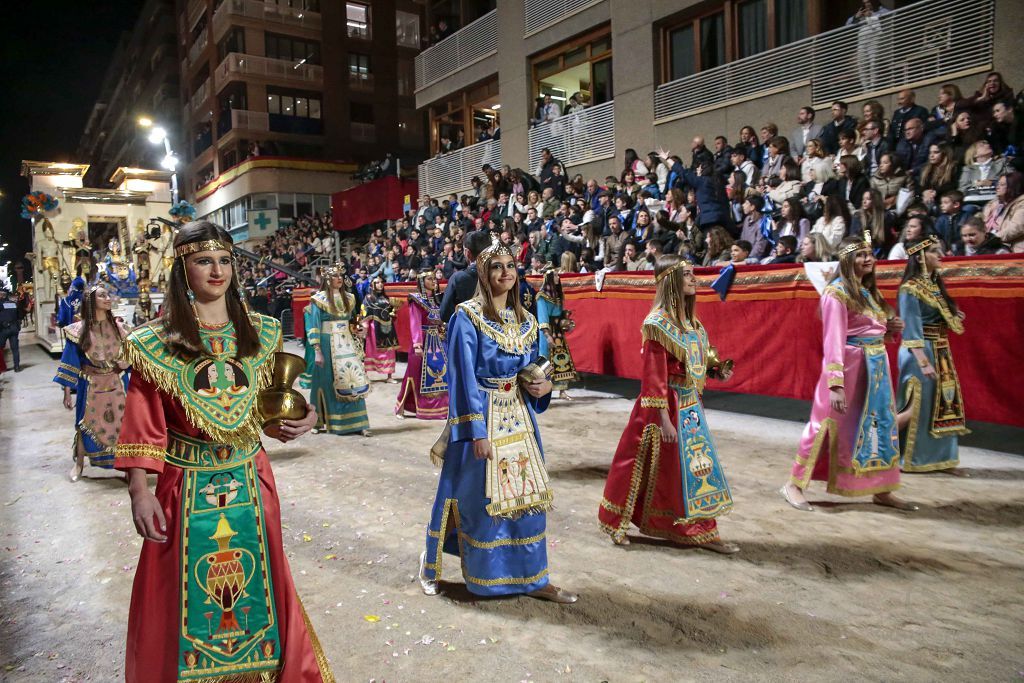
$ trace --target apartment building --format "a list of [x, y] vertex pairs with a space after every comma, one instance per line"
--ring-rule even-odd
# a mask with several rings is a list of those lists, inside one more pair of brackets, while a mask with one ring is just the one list
[[178, 65], [173, 0], [145, 0], [133, 30], [122, 35], [103, 81], [100, 94], [89, 116], [75, 157], [90, 168], [83, 179], [86, 187], [101, 188], [113, 187], [113, 174], [120, 167], [159, 168], [165, 153], [163, 147], [152, 146], [140, 132], [137, 125], [138, 117], [160, 114], [162, 124], [171, 134], [180, 136], [181, 120]]
[[199, 216], [219, 221], [244, 240], [250, 211], [263, 210], [271, 221], [287, 221], [305, 213], [327, 211], [331, 194], [352, 185], [352, 174], [360, 163], [383, 158], [388, 151], [410, 168], [426, 156], [425, 116], [415, 108], [414, 60], [422, 45], [423, 5], [412, 0], [352, 1], [318, 0], [178, 0], [176, 13], [181, 64], [186, 161], [182, 194], [196, 202]]
[[[908, 86], [917, 89], [919, 102], [931, 108], [940, 84], [955, 83], [968, 95], [979, 88], [987, 70], [1000, 70], [1018, 87], [1013, 75], [1024, 73], [1024, 56], [1015, 44], [1024, 16], [1024, 3], [1007, 0], [921, 0], [917, 2], [882, 0], [889, 12], [870, 25], [845, 25], [861, 6], [858, 0], [506, 0], [420, 53], [416, 59], [416, 105], [428, 113], [431, 154], [461, 128], [469, 146], [429, 160], [419, 167], [420, 192], [435, 196], [466, 190], [483, 163], [535, 170], [546, 146], [576, 174], [602, 179], [623, 169], [625, 147], [643, 154], [663, 146], [689, 160], [691, 138], [724, 134], [733, 142], [742, 126], [775, 122], [785, 135], [796, 126], [796, 111], [805, 104], [814, 107], [825, 124], [832, 101], [844, 99], [858, 116], [863, 102], [874, 98], [892, 113], [898, 91]], [[539, 125], [531, 125], [537, 98], [549, 95], [560, 109], [575, 95], [584, 108]], [[466, 0], [438, 0], [427, 7], [431, 27], [443, 13], [459, 16]], [[500, 140], [475, 143], [480, 125], [491, 120], [500, 124]]]

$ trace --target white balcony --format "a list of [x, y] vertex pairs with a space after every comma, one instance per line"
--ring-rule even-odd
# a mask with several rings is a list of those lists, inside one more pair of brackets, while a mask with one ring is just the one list
[[540, 31], [605, 0], [524, 0], [524, 36], [529, 36]]
[[497, 10], [493, 10], [479, 19], [469, 24], [452, 35], [420, 53], [415, 59], [415, 79], [417, 91], [443, 79], [491, 55], [496, 54], [497, 48]]
[[207, 31], [203, 30], [195, 42], [190, 48], [188, 52], [188, 62], [189, 66], [194, 65], [200, 58], [201, 54], [208, 44], [209, 40]]
[[258, 0], [224, 0], [213, 16], [213, 32], [217, 41], [230, 26], [230, 17], [233, 16], [293, 26], [299, 28], [314, 30], [320, 30], [322, 26], [322, 19], [319, 13]]
[[236, 53], [229, 53], [218, 66], [215, 73], [215, 85], [217, 92], [223, 87], [236, 75], [249, 75], [303, 84], [321, 86], [323, 79], [323, 70], [321, 66], [286, 60]]
[[241, 129], [255, 131], [269, 131], [269, 114], [266, 112], [232, 109], [231, 116], [232, 129]]
[[532, 173], [541, 165], [541, 150], [548, 147], [552, 155], [564, 164], [563, 175], [569, 172], [567, 167], [615, 157], [615, 127], [614, 102], [611, 101], [534, 126], [529, 132], [529, 166]]
[[907, 86], [913, 87], [963, 76], [989, 69], [992, 59], [996, 0], [923, 0], [884, 15], [870, 25], [846, 26], [664, 84], [655, 90], [655, 123], [664, 122], [768, 95], [810, 85], [812, 106], [824, 106], [837, 99], [859, 100], [882, 95]]
[[482, 175], [482, 166], [486, 163], [498, 169], [502, 163], [501, 140], [492, 140], [471, 145], [447, 154], [429, 159], [418, 167], [419, 196], [426, 194], [436, 197], [467, 191], [471, 188], [471, 178]]
[[208, 77], [200, 86], [192, 96], [189, 101], [189, 107], [190, 111], [193, 116], [202, 109], [209, 99], [210, 93], [210, 80]]

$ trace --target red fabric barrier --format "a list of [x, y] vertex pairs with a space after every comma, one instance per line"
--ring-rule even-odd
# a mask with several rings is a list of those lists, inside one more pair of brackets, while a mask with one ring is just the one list
[[[801, 266], [740, 266], [725, 303], [708, 287], [718, 273], [716, 268], [696, 269], [700, 283], [697, 313], [722, 357], [736, 360], [736, 372], [728, 383], [710, 381], [710, 389], [810, 400], [821, 368], [822, 329], [818, 311], [819, 296]], [[1024, 361], [1019, 352], [1024, 333], [1024, 256], [1006, 256], [944, 259], [943, 274], [947, 287], [966, 315], [964, 335], [951, 335], [950, 341], [962, 385], [968, 418], [1024, 427], [1024, 384], [1017, 379], [1024, 375]], [[653, 273], [609, 273], [600, 292], [596, 291], [593, 275], [566, 275], [562, 277], [567, 309], [572, 310], [577, 329], [566, 336], [578, 370], [632, 378], [640, 378], [641, 323], [649, 311], [654, 291]], [[879, 289], [894, 307], [905, 263], [882, 263], [877, 266]], [[398, 304], [414, 285], [397, 283], [386, 289]], [[399, 334], [404, 350], [409, 340], [404, 305], [399, 311]], [[895, 378], [897, 344], [888, 345]]]
[[296, 339], [305, 339], [304, 316], [304, 309], [309, 304], [310, 296], [316, 291], [311, 288], [301, 288], [295, 287], [292, 292], [293, 333]]
[[333, 226], [335, 230], [342, 231], [354, 230], [371, 223], [401, 218], [404, 214], [404, 199], [407, 194], [410, 198], [410, 205], [415, 208], [418, 197], [418, 185], [415, 181], [402, 179], [392, 176], [387, 176], [334, 194], [331, 200]]

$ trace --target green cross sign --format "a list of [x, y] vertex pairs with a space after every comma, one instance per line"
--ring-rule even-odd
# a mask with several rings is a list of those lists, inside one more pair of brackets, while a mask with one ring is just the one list
[[257, 217], [253, 221], [261, 232], [264, 231], [271, 222], [264, 212], [260, 212]]

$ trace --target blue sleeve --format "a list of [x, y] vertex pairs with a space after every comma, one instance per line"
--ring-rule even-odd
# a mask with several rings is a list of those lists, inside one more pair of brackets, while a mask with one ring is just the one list
[[57, 372], [53, 379], [54, 382], [68, 388], [77, 389], [81, 373], [81, 357], [78, 344], [71, 341], [67, 340], [64, 347], [61, 359], [58, 364]]
[[449, 424], [451, 428], [451, 442], [464, 441], [486, 438], [487, 434], [482, 393], [477, 384], [476, 360], [479, 346], [479, 333], [465, 313], [456, 313], [449, 328], [448, 357], [449, 411]]
[[900, 291], [898, 298], [899, 314], [905, 325], [902, 335], [902, 348], [924, 348], [923, 328], [920, 304], [920, 299], [906, 291]]

